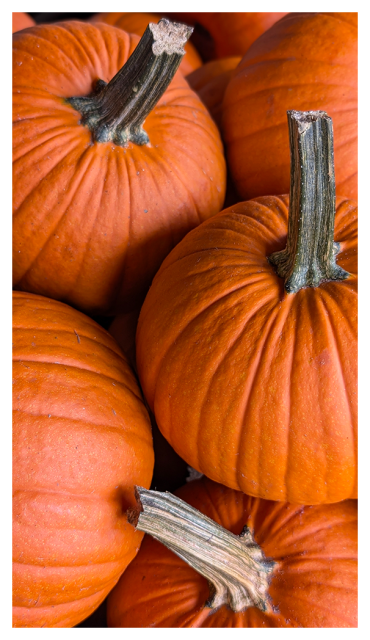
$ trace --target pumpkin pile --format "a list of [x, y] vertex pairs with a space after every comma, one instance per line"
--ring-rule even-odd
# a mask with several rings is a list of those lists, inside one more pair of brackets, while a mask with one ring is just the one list
[[13, 14], [13, 627], [357, 627], [357, 13], [310, 13], [58, 14]]

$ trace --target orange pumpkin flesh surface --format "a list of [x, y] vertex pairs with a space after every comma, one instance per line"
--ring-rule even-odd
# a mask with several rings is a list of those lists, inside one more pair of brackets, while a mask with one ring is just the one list
[[287, 14], [285, 12], [201, 12], [197, 13], [188, 13], [172, 14], [180, 20], [197, 27], [197, 23], [206, 29], [208, 33], [198, 33], [195, 27], [194, 42], [198, 43], [197, 36], [199, 40], [199, 50], [205, 61], [230, 56], [242, 56], [256, 39], [277, 21]]
[[288, 192], [290, 175], [289, 165], [289, 142], [286, 130], [286, 111], [290, 109], [303, 110], [323, 110], [332, 115], [335, 135], [336, 181], [337, 194], [357, 200], [357, 13], [301, 13], [289, 14], [280, 20], [254, 42], [243, 58], [226, 89], [223, 107], [223, 130], [230, 172], [241, 199], [249, 199], [257, 196]]
[[[300, 506], [254, 498], [224, 487], [204, 478], [193, 481], [175, 492], [177, 496], [234, 534], [239, 536], [245, 524], [251, 530], [255, 541], [268, 559], [276, 563], [271, 574], [266, 611], [262, 611], [253, 605], [240, 612], [234, 612], [227, 605], [213, 609], [206, 605], [210, 595], [208, 581], [162, 544], [146, 535], [138, 554], [108, 597], [107, 606], [107, 620], [110, 627], [356, 627], [357, 623], [357, 501], [349, 500], [330, 505]], [[220, 554], [219, 548], [212, 549], [214, 542], [209, 540], [210, 554]]]
[[192, 89], [197, 92], [202, 101], [206, 106], [221, 131], [222, 123], [222, 104], [225, 91], [234, 71], [241, 59], [241, 57], [236, 56], [209, 62], [197, 69], [187, 76], [187, 80]]
[[81, 115], [65, 99], [77, 96], [89, 96], [98, 78], [108, 82], [128, 59], [138, 43], [138, 37], [101, 23], [95, 25], [71, 21], [59, 24], [38, 26], [14, 36], [14, 84], [13, 167], [14, 216], [13, 221], [13, 268], [15, 288], [30, 291], [67, 302], [93, 315], [113, 315], [119, 311], [129, 312], [141, 304], [152, 279], [167, 253], [191, 229], [220, 210], [225, 196], [226, 169], [220, 137], [217, 129], [204, 106], [179, 72], [146, 119], [144, 126], [151, 142], [140, 146], [129, 141], [125, 147], [111, 142], [94, 142], [89, 127], [81, 125]]
[[35, 25], [35, 21], [33, 20], [31, 16], [26, 13], [18, 12], [12, 12], [12, 33], [16, 32], [18, 31]]
[[135, 377], [116, 342], [108, 333], [88, 317], [64, 304], [35, 295], [15, 292], [13, 296], [13, 473], [13, 626], [18, 627], [72, 627], [91, 614], [104, 599], [138, 551], [143, 535], [127, 522], [125, 509], [135, 505], [134, 485], [140, 481], [149, 488], [154, 464], [150, 422]]
[[[91, 18], [92, 23], [101, 22], [120, 28], [129, 33], [133, 33], [142, 36], [149, 22], [157, 23], [161, 16], [155, 14], [147, 13], [121, 12], [112, 12], [110, 13], [99, 13]], [[193, 45], [188, 41], [184, 48], [186, 53], [179, 67], [184, 76], [186, 76], [193, 71], [202, 65], [202, 60]]]
[[[341, 244], [335, 263], [350, 275], [344, 280], [323, 282], [318, 286], [309, 286], [288, 294], [268, 257], [285, 247], [287, 239], [289, 196], [266, 196], [232, 206], [189, 233], [164, 261], [153, 282], [140, 313], [136, 338], [137, 369], [144, 394], [161, 431], [174, 449], [188, 464], [217, 482], [254, 496], [303, 504], [332, 502], [357, 497], [357, 206], [355, 202], [337, 198], [334, 239]], [[334, 181], [332, 167], [327, 174]]]

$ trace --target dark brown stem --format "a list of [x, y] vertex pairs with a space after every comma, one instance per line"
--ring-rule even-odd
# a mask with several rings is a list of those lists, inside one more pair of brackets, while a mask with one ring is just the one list
[[82, 115], [81, 122], [89, 128], [95, 141], [100, 142], [111, 141], [123, 147], [130, 141], [139, 145], [148, 144], [149, 138], [143, 127], [145, 119], [166, 90], [179, 66], [185, 52], [183, 47], [193, 31], [192, 27], [162, 19], [156, 24], [150, 23], [133, 53], [124, 65], [108, 84], [101, 80], [97, 82], [95, 95], [84, 97], [73, 97], [66, 100]]
[[345, 279], [351, 275], [336, 264], [336, 256], [340, 249], [339, 244], [334, 242], [335, 196], [335, 186], [332, 119], [323, 111], [311, 111], [305, 112], [287, 111], [291, 154], [291, 180], [287, 244], [285, 249], [269, 256], [269, 260], [276, 268], [278, 275], [284, 279], [284, 286], [287, 293], [294, 293], [305, 287], [318, 287], [322, 282]]
[[174, 495], [135, 487], [135, 493], [140, 509], [128, 511], [128, 520], [139, 530], [149, 534], [175, 553], [209, 581], [210, 588], [210, 597], [206, 605], [214, 609], [226, 604], [235, 612], [254, 606], [265, 612], [269, 603], [267, 592], [270, 575], [276, 563], [266, 559], [261, 548], [257, 545], [250, 530], [245, 526], [240, 536], [233, 534]]

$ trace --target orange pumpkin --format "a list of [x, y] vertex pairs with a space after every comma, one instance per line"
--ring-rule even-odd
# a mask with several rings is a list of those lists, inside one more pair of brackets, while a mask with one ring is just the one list
[[[146, 502], [141, 497], [143, 512], [139, 515], [138, 528], [150, 532], [165, 544], [146, 535], [138, 554], [107, 599], [107, 618], [109, 627], [184, 627], [188, 628], [311, 627], [353, 628], [357, 626], [357, 501], [349, 500], [330, 505], [300, 506], [254, 498], [224, 487], [204, 478], [192, 481], [174, 493], [187, 504], [176, 501], [176, 514], [171, 508], [170, 494], [163, 494], [163, 507], [156, 517], [147, 510]], [[173, 552], [164, 546], [171, 539], [165, 528], [167, 513], [171, 516]], [[196, 559], [199, 573], [185, 563]], [[189, 538], [190, 524], [197, 523], [195, 535]], [[238, 554], [239, 563], [235, 563], [231, 543]], [[188, 504], [201, 512], [189, 513]], [[217, 583], [221, 594], [214, 593]], [[139, 524], [146, 515], [145, 525]], [[157, 492], [144, 492], [154, 494], [157, 503]], [[213, 520], [207, 522], [202, 514]], [[212, 591], [207, 580], [214, 585]]]
[[[179, 72], [147, 117], [144, 112], [157, 90], [156, 76], [147, 75], [153, 64], [171, 65], [171, 73], [177, 66], [182, 54], [152, 54], [151, 45], [157, 36], [149, 29], [141, 47], [141, 53], [147, 62], [140, 72], [153, 80], [148, 98], [142, 85], [136, 85], [138, 57], [138, 37], [103, 23], [94, 24], [71, 22], [39, 26], [14, 35], [13, 191], [14, 195], [13, 240], [13, 268], [15, 288], [44, 295], [67, 302], [92, 315], [114, 315], [120, 311], [128, 312], [140, 306], [155, 273], [170, 250], [192, 228], [221, 209], [225, 194], [226, 170], [222, 144], [217, 128], [204, 106]], [[167, 77], [161, 70], [159, 86], [166, 87]], [[115, 76], [135, 50], [135, 54], [119, 74]], [[154, 26], [156, 34], [164, 29], [163, 24]], [[123, 116], [120, 110], [122, 100], [126, 101]], [[144, 130], [137, 119], [145, 118]], [[99, 78], [113, 83], [96, 83]], [[94, 85], [99, 93], [90, 95]]]
[[237, 56], [212, 61], [205, 64], [188, 75], [187, 80], [190, 86], [199, 96], [208, 109], [219, 128], [222, 132], [222, 104], [225, 91], [234, 71], [242, 58]]
[[35, 25], [35, 21], [31, 17], [29, 14], [20, 12], [12, 12], [12, 33], [16, 32], [18, 31]]
[[358, 41], [357, 30], [357, 13], [309, 13], [290, 13], [275, 24], [255, 41], [243, 58], [226, 89], [223, 107], [223, 132], [231, 175], [241, 198], [248, 199], [263, 195], [287, 193], [289, 189], [289, 142], [286, 130], [286, 111], [292, 109], [308, 111], [320, 109], [332, 114], [335, 135], [336, 181], [337, 194], [357, 200], [357, 52]]
[[150, 486], [154, 462], [150, 422], [135, 377], [115, 340], [90, 318], [62, 303], [31, 294], [13, 292], [13, 618], [14, 627], [72, 627], [91, 614], [104, 599], [138, 551], [143, 535], [127, 523], [126, 508], [135, 505], [134, 484], [142, 482], [146, 488]]
[[[330, 502], [357, 497], [357, 202], [338, 198], [335, 209], [334, 169], [332, 164], [316, 165], [311, 155], [306, 167], [301, 154], [297, 154], [292, 163], [295, 168], [291, 196], [266, 196], [232, 206], [190, 232], [167, 257], [155, 277], [141, 310], [136, 337], [138, 373], [145, 396], [161, 431], [178, 454], [193, 467], [215, 481], [257, 497], [307, 504]], [[303, 279], [299, 289], [290, 288], [290, 274], [286, 285], [269, 260], [287, 244], [289, 262], [282, 253], [284, 264], [294, 267], [292, 279], [303, 274], [305, 278], [322, 267], [322, 278], [318, 281]], [[332, 143], [327, 139], [316, 154], [319, 160], [332, 153]], [[310, 205], [302, 185], [317, 185]], [[329, 213], [318, 234], [317, 210]], [[308, 136], [304, 122], [300, 141], [315, 141], [313, 129]], [[308, 227], [296, 239], [295, 230], [304, 222]], [[287, 237], [289, 201], [291, 234]]]
[[196, 13], [177, 13], [168, 15], [192, 25], [195, 27], [194, 37], [193, 41], [204, 60], [208, 61], [217, 58], [222, 58], [230, 56], [243, 56], [254, 41], [280, 19], [285, 16], [287, 12], [198, 12]]
[[[129, 33], [133, 33], [142, 36], [149, 22], [157, 23], [161, 16], [157, 14], [148, 13], [120, 12], [97, 13], [91, 20], [94, 23], [99, 22], [103, 22], [119, 28]], [[186, 76], [193, 71], [202, 65], [202, 60], [191, 42], [187, 42], [184, 48], [186, 53], [179, 67], [184, 76]]]

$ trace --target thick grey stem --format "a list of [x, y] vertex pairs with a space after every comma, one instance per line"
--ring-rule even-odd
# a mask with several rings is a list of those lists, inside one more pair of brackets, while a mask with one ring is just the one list
[[130, 141], [139, 145], [148, 144], [149, 138], [142, 126], [147, 116], [159, 100], [167, 88], [179, 66], [185, 52], [183, 47], [193, 31], [192, 27], [165, 19], [161, 19], [158, 24], [150, 23], [135, 50], [125, 64], [107, 85], [101, 80], [97, 82], [95, 95], [84, 97], [74, 97], [66, 99], [82, 116], [81, 122], [89, 128], [95, 141], [102, 142], [111, 141], [123, 147]]
[[128, 511], [128, 519], [136, 528], [149, 534], [176, 554], [207, 579], [210, 586], [210, 597], [206, 605], [212, 608], [228, 605], [235, 613], [253, 605], [263, 611], [267, 610], [268, 600], [267, 592], [270, 575], [276, 563], [266, 559], [261, 548], [254, 541], [252, 533], [245, 526], [240, 536], [234, 535], [174, 495], [149, 490], [139, 487], [135, 487], [136, 498], [140, 506], [138, 510]]
[[340, 249], [339, 244], [334, 242], [335, 194], [335, 185], [332, 119], [323, 111], [311, 111], [305, 112], [287, 111], [288, 118], [291, 158], [291, 180], [287, 244], [285, 250], [269, 255], [269, 260], [276, 268], [278, 275], [284, 279], [284, 286], [287, 293], [294, 293], [305, 287], [318, 287], [322, 282], [345, 279], [351, 275], [337, 265], [335, 258]]

